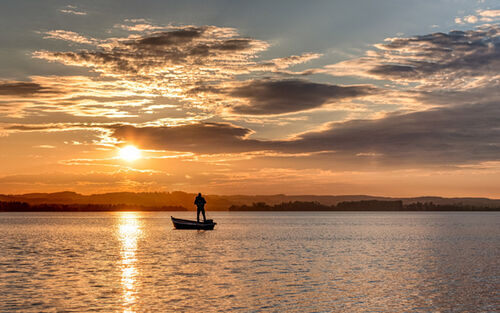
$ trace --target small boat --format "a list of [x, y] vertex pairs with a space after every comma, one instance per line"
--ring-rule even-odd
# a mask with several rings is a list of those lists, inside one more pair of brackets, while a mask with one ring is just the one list
[[181, 219], [175, 218], [171, 216], [172, 221], [175, 228], [178, 229], [188, 229], [209, 230], [213, 230], [216, 224], [212, 219], [207, 220], [204, 222], [197, 222], [197, 221]]

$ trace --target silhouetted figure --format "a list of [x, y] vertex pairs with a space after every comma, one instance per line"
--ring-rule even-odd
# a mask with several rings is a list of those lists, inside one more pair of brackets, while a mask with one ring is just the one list
[[203, 222], [206, 222], [205, 210], [204, 207], [206, 203], [205, 199], [202, 196], [200, 192], [193, 203], [197, 206], [197, 222], [199, 222], [199, 216], [201, 211], [203, 215]]

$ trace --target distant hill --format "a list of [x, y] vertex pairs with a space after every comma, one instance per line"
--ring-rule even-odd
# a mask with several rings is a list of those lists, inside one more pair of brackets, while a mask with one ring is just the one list
[[[0, 201], [9, 202], [25, 202], [31, 205], [50, 204], [77, 204], [138, 206], [149, 207], [179, 206], [192, 210], [196, 210], [193, 203], [196, 194], [179, 191], [167, 192], [119, 192], [98, 194], [84, 195], [68, 191], [53, 193], [35, 193], [16, 195], [0, 195]], [[292, 202], [315, 202], [327, 206], [336, 205], [341, 202], [377, 200], [382, 201], [402, 201], [405, 205], [413, 203], [431, 203], [442, 205], [460, 205], [490, 207], [500, 207], [500, 199], [476, 198], [448, 198], [425, 196], [427, 197], [404, 198], [383, 197], [364, 195], [349, 195], [329, 196], [307, 195], [290, 195], [279, 194], [275, 195], [206, 195], [208, 210], [227, 210], [232, 206], [252, 205], [254, 203], [265, 203], [271, 206]]]
[[410, 198], [386, 197], [363, 195], [349, 195], [329, 196], [307, 195], [281, 195], [257, 196], [248, 196], [244, 195], [228, 196], [222, 196], [226, 199], [233, 203], [240, 205], [248, 205], [257, 202], [264, 202], [270, 205], [274, 205], [286, 202], [317, 202], [326, 206], [336, 205], [341, 202], [352, 201], [366, 201], [370, 200], [389, 201], [402, 201], [404, 205], [418, 202], [425, 203], [431, 202], [435, 204], [446, 205], [454, 204], [491, 207], [500, 207], [500, 199], [478, 198], [448, 198], [432, 196], [414, 197]]

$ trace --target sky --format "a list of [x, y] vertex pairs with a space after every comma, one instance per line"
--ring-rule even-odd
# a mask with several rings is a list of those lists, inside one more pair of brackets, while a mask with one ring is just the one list
[[449, 0], [417, 1], [402, 0], [282, 1], [223, 1], [107, 0], [53, 1], [1, 0], [0, 13], [0, 193], [12, 194], [69, 190], [86, 194], [119, 191], [183, 191], [216, 194], [314, 194], [321, 195], [364, 194], [388, 196], [500, 197], [500, 4], [496, 1]]

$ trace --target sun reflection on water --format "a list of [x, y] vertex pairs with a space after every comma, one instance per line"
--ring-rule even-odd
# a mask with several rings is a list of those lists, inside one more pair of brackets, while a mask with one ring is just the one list
[[139, 238], [142, 232], [140, 223], [137, 212], [124, 212], [120, 214], [120, 222], [118, 230], [118, 233], [121, 244], [121, 274], [122, 276], [121, 281], [123, 292], [123, 303], [124, 313], [130, 313], [135, 312], [134, 306], [136, 303], [136, 292], [137, 294], [136, 285], [136, 279], [138, 272], [136, 266], [137, 259], [136, 255], [138, 238]]

